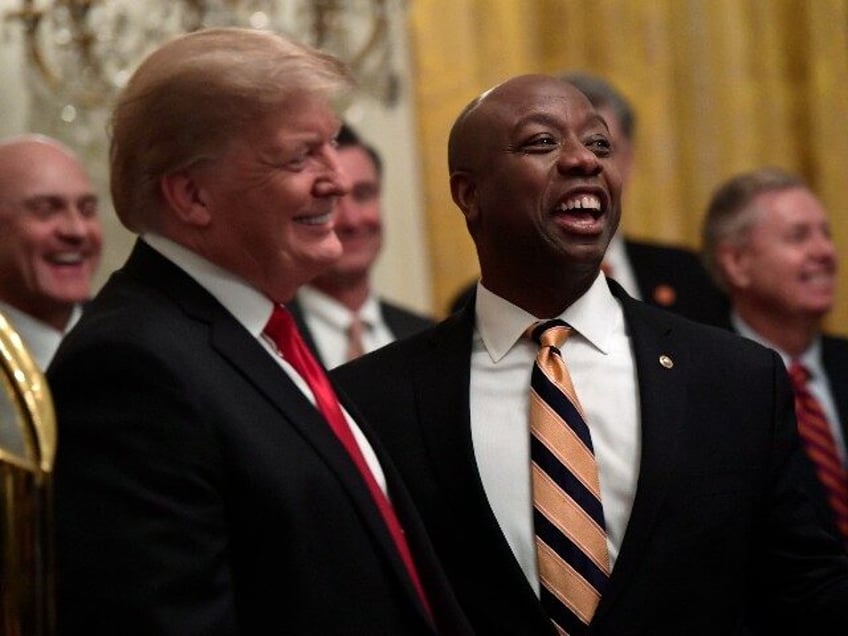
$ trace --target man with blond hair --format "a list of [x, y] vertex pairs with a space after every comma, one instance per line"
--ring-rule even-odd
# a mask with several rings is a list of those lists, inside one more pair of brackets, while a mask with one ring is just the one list
[[56, 464], [60, 633], [162, 636], [261, 634], [462, 634], [469, 633], [407, 492], [375, 436], [331, 384], [304, 345], [285, 306], [299, 287], [338, 258], [342, 249], [334, 230], [334, 203], [350, 189], [339, 167], [335, 139], [341, 124], [335, 104], [350, 88], [349, 72], [338, 59], [268, 32], [228, 28], [197, 31], [164, 44], [143, 61], [118, 99], [112, 120], [111, 186], [116, 212], [125, 226], [141, 235], [125, 266], [112, 276], [60, 349], [50, 370], [61, 434]]

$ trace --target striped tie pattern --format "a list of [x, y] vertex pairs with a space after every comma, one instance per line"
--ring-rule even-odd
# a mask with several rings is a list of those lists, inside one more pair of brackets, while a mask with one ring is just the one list
[[560, 319], [533, 324], [527, 334], [541, 346], [531, 376], [530, 411], [532, 478], [537, 557], [541, 587], [541, 601], [559, 633], [574, 636], [586, 633], [609, 576], [609, 558], [597, 467], [590, 434], [560, 350], [572, 329]]
[[828, 501], [834, 513], [834, 517], [837, 527], [848, 545], [848, 472], [841, 462], [836, 450], [834, 438], [821, 405], [810, 391], [807, 384], [811, 374], [806, 367], [797, 361], [792, 361], [788, 371], [795, 395], [795, 406], [799, 435], [807, 453], [812, 461], [819, 479], [826, 491]]

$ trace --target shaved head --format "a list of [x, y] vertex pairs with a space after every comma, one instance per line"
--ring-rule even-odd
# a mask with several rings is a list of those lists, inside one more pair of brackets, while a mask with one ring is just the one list
[[[606, 122], [582, 91], [559, 77], [533, 74], [516, 76], [482, 93], [462, 110], [451, 129], [448, 144], [451, 196], [462, 212], [477, 250], [483, 286], [538, 316], [555, 315], [588, 288], [598, 275], [600, 262], [620, 219], [621, 178], [613, 158], [613, 146]], [[535, 281], [546, 290], [536, 289], [527, 281]]]

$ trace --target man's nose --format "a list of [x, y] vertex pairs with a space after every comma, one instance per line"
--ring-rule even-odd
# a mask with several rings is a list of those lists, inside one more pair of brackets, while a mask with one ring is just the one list
[[86, 232], [87, 218], [80, 209], [73, 205], [69, 205], [62, 213], [58, 224], [59, 230], [63, 235], [76, 237], [83, 236]]
[[324, 154], [324, 164], [326, 168], [326, 172], [316, 185], [318, 188], [318, 196], [332, 196], [343, 197], [350, 192], [352, 185], [351, 180], [343, 169], [338, 158], [338, 152], [336, 148], [330, 144], [327, 144]]
[[566, 172], [580, 171], [581, 173], [594, 174], [598, 172], [600, 168], [600, 161], [597, 155], [590, 149], [585, 146], [580, 140], [574, 139], [565, 139], [563, 143], [558, 160], [558, 164], [561, 171]]

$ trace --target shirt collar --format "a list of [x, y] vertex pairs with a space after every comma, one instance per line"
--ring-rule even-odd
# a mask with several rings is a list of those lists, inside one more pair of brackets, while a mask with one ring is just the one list
[[[498, 362], [522, 336], [528, 327], [539, 319], [517, 306], [491, 292], [478, 281], [476, 303], [476, 323], [479, 334], [493, 361]], [[558, 317], [568, 323], [578, 334], [603, 353], [608, 353], [615, 323], [614, 318], [617, 314], [617, 302], [611, 293], [604, 277], [599, 275], [590, 288]]]
[[[341, 331], [345, 331], [350, 325], [353, 314], [349, 309], [332, 297], [310, 285], [305, 285], [298, 290], [297, 298], [305, 312], [318, 318]], [[361, 320], [371, 327], [379, 323], [380, 317], [379, 302], [375, 294], [370, 293], [363, 305], [357, 313]]]
[[60, 332], [50, 325], [7, 303], [0, 302], [0, 310], [11, 324], [23, 341], [28, 351], [40, 369], [45, 370], [52, 359], [62, 339], [80, 318], [82, 312], [80, 304], [74, 305], [69, 319], [64, 330]]
[[192, 251], [164, 237], [153, 234], [145, 234], [143, 238], [151, 247], [182, 269], [214, 297], [255, 337], [260, 338], [273, 308], [273, 302], [265, 295], [231, 272], [220, 267]]
[[731, 325], [741, 335], [762, 345], [772, 349], [779, 354], [787, 369], [793, 360], [801, 362], [809, 371], [812, 378], [820, 378], [824, 376], [824, 369], [821, 362], [821, 337], [818, 333], [813, 339], [809, 347], [800, 355], [794, 358], [775, 344], [764, 338], [744, 321], [737, 311], [733, 310], [730, 316]]

